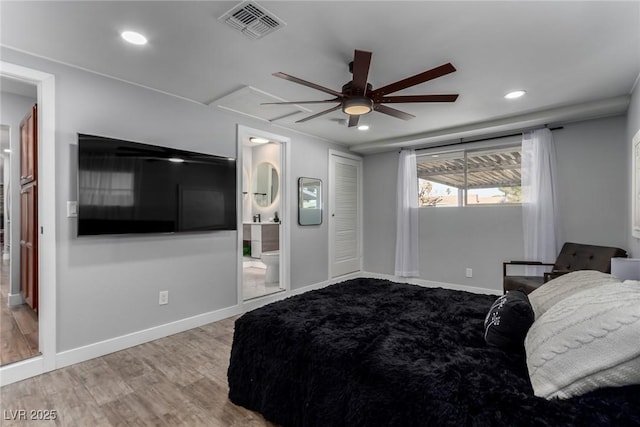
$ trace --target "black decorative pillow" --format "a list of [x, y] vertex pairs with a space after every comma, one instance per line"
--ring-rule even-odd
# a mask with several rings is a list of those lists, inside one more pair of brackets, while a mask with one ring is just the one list
[[525, 337], [534, 320], [534, 313], [527, 295], [523, 291], [517, 290], [512, 290], [497, 299], [492, 305], [484, 321], [484, 334], [485, 340], [488, 345], [506, 349], [523, 349]]

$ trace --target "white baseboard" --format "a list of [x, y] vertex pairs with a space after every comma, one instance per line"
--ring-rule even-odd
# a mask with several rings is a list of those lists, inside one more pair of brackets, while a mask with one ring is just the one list
[[241, 305], [237, 305], [150, 328], [140, 331], [61, 352], [56, 355], [56, 369], [85, 361], [171, 335], [198, 327], [246, 312], [267, 304], [295, 295], [301, 294], [310, 290], [319, 289], [340, 281], [358, 277], [360, 273], [352, 274], [291, 290], [270, 295], [246, 302]]
[[44, 359], [42, 355], [41, 355], [13, 363], [0, 367], [0, 387], [30, 378], [41, 374], [45, 372], [44, 365]]
[[25, 303], [25, 301], [23, 295], [19, 293], [15, 294], [9, 293], [8, 296], [8, 305], [11, 306], [15, 306], [20, 305]]
[[237, 305], [210, 312], [132, 333], [58, 353], [56, 359], [56, 367], [60, 368], [118, 351], [214, 322], [252, 310], [273, 302], [314, 290], [323, 288], [336, 283], [355, 278], [377, 278], [399, 282], [409, 283], [427, 287], [440, 287], [450, 289], [461, 290], [482, 294], [501, 295], [500, 291], [477, 287], [429, 281], [422, 279], [410, 279], [389, 275], [365, 272], [357, 272], [321, 282], [286, 291], [281, 292], [245, 302], [241, 305]]
[[[420, 279], [410, 279], [389, 275], [366, 272], [357, 272], [294, 289], [277, 293], [229, 307], [161, 325], [80, 347], [61, 352], [56, 355], [56, 369], [68, 366], [148, 342], [234, 316], [260, 307], [270, 303], [347, 280], [357, 278], [375, 278], [407, 283], [428, 287], [440, 287], [448, 289], [460, 290], [483, 294], [500, 295], [501, 291], [497, 290], [454, 284], [437, 282]], [[34, 376], [44, 372], [42, 356], [33, 358], [4, 367], [0, 370], [0, 386], [2, 386]]]
[[118, 351], [168, 336], [243, 313], [241, 307], [237, 306], [230, 307], [210, 312], [136, 332], [80, 347], [58, 353], [56, 357], [56, 367], [60, 368]]
[[408, 278], [391, 275], [381, 274], [377, 273], [363, 272], [360, 277], [366, 277], [382, 279], [397, 282], [414, 284], [420, 286], [434, 288], [440, 287], [447, 289], [466, 291], [479, 294], [498, 295], [502, 295], [502, 290], [490, 289], [486, 288], [463, 285], [441, 282], [430, 281], [428, 280], [416, 278]]
[[250, 311], [268, 304], [277, 301], [296, 295], [298, 295], [310, 291], [323, 288], [330, 285], [346, 280], [359, 277], [361, 276], [361, 272], [357, 272], [321, 282], [286, 291], [268, 295], [247, 301], [242, 304], [243, 312]]

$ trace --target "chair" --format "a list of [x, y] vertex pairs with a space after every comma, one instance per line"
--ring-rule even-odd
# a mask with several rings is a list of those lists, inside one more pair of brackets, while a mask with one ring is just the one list
[[[627, 257], [626, 251], [621, 248], [580, 244], [576, 243], [566, 242], [563, 246], [554, 264], [535, 261], [515, 261], [503, 262], [503, 289], [505, 293], [510, 290], [515, 290], [520, 289], [528, 293], [532, 292], [543, 284], [552, 279], [566, 273], [579, 270], [595, 270], [607, 273], [611, 273], [611, 258], [616, 257]], [[513, 276], [507, 275], [507, 270], [509, 266], [527, 266], [552, 267], [551, 271], [543, 273], [543, 276]]]

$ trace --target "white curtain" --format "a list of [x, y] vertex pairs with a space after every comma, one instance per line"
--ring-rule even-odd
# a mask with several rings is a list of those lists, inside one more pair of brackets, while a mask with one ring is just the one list
[[418, 249], [419, 234], [418, 229], [418, 183], [415, 150], [401, 150], [399, 157], [397, 187], [397, 220], [395, 275], [403, 277], [419, 277], [418, 260], [419, 256]]
[[[546, 128], [524, 133], [522, 144], [522, 194], [524, 245], [524, 260], [539, 261], [550, 263], [555, 261], [561, 240], [557, 210], [557, 178], [555, 149], [552, 132]], [[533, 268], [528, 268], [525, 274], [542, 274]]]

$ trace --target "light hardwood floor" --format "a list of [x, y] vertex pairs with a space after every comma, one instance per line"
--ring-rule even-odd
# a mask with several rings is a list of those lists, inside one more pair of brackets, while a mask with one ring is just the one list
[[[256, 413], [235, 405], [228, 400], [227, 373], [235, 318], [230, 318], [141, 345], [54, 371], [40, 376], [0, 388], [0, 426], [45, 426], [50, 425], [88, 427], [111, 426], [203, 426], [220, 427], [233, 426], [242, 427], [275, 426]], [[32, 411], [55, 411], [56, 420], [44, 421], [14, 420], [22, 414], [23, 409], [28, 419]]]
[[39, 354], [38, 319], [37, 314], [26, 304], [10, 307], [8, 305], [9, 283], [9, 272], [10, 264], [8, 260], [3, 260], [0, 264], [0, 366], [29, 358]]

